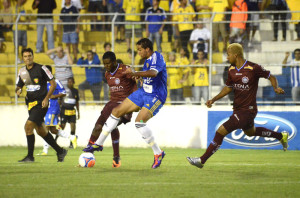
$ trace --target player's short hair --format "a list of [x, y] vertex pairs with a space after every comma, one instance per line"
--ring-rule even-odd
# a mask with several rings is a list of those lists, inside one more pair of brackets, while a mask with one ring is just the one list
[[294, 50], [294, 55], [296, 52], [300, 52], [300, 48], [298, 48]]
[[104, 48], [106, 48], [109, 44], [110, 48], [112, 46], [111, 43], [107, 42], [104, 43]]
[[120, 64], [124, 64], [122, 60], [123, 59], [117, 59], [116, 62]]
[[105, 59], [109, 59], [113, 62], [116, 61], [116, 56], [114, 52], [108, 51], [104, 53], [102, 59], [104, 60]]
[[23, 51], [21, 53], [23, 57], [23, 53], [28, 52], [30, 52], [33, 56], [33, 50], [30, 48], [26, 48], [21, 50]]
[[153, 50], [153, 43], [147, 38], [143, 38], [139, 40], [136, 44], [137, 45], [142, 45], [140, 46], [144, 49], [149, 48], [152, 52]]
[[230, 49], [231, 51], [231, 53], [236, 54], [240, 57], [244, 58], [242, 57], [244, 57], [243, 48], [241, 44], [237, 43], [233, 43], [229, 45], [227, 49]]
[[75, 81], [74, 77], [70, 77], [66, 80], [72, 80], [72, 81], [75, 85]]
[[46, 65], [47, 69], [52, 73], [52, 67], [48, 65]]

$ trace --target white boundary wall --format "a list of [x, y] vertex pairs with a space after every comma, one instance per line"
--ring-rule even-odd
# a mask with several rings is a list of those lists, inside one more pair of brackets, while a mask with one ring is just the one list
[[[204, 106], [187, 106], [183, 105], [179, 106], [173, 106], [165, 105], [156, 116], [151, 119], [148, 124], [153, 131], [158, 144], [162, 147], [199, 148], [207, 148], [207, 110], [218, 111], [222, 110], [227, 111], [232, 111], [232, 106], [215, 106], [211, 109], [209, 109]], [[0, 121], [2, 130], [0, 132], [0, 146], [26, 146], [27, 144], [24, 129], [24, 124], [28, 117], [28, 113], [25, 105], [20, 105], [18, 106], [0, 106]], [[78, 146], [85, 146], [88, 142], [91, 132], [103, 106], [80, 106], [81, 118], [77, 121], [77, 126], [76, 133], [79, 137], [78, 142]], [[132, 122], [119, 126], [120, 134], [120, 145], [123, 147], [148, 147], [141, 137], [141, 136], [134, 126], [134, 121], [137, 113], [133, 114]], [[290, 106], [281, 107], [267, 106], [260, 106], [259, 111], [299, 111], [300, 107]], [[69, 144], [68, 140], [59, 137], [59, 144], [65, 147]], [[42, 146], [43, 142], [42, 138], [36, 134], [36, 146]], [[109, 136], [104, 146], [111, 146], [111, 139]], [[69, 125], [67, 123], [66, 132], [70, 131]], [[214, 131], [210, 131], [209, 133], [214, 133]]]

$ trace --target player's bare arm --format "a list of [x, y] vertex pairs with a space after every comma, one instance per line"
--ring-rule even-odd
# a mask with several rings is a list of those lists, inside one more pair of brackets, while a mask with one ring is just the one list
[[156, 77], [158, 73], [156, 70], [152, 70], [152, 69], [145, 71], [136, 71], [131, 67], [129, 67], [129, 69], [128, 67], [124, 73], [125, 74], [129, 74], [133, 76], [140, 77]]
[[61, 98], [66, 96], [66, 94], [60, 93], [56, 95], [51, 95], [50, 99], [52, 99]]
[[211, 108], [213, 103], [218, 100], [229, 94], [232, 90], [232, 88], [225, 86], [218, 95], [213, 98], [214, 99], [209, 100], [206, 102], [206, 106], [209, 108]]
[[54, 79], [53, 79], [49, 81], [50, 85], [51, 85], [48, 92], [46, 96], [42, 102], [42, 108], [44, 108], [48, 107], [49, 99], [53, 93], [55, 89], [57, 84], [56, 83]]
[[286, 92], [280, 87], [278, 87], [278, 83], [276, 77], [272, 75], [270, 75], [269, 79], [271, 83], [272, 87], [273, 87], [276, 94], [283, 94]]
[[79, 104], [78, 100], [76, 103], [77, 114], [77, 118], [79, 121], [80, 117]]

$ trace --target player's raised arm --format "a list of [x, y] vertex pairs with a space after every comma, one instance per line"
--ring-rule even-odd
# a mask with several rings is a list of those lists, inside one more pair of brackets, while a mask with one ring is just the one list
[[272, 87], [273, 87], [276, 94], [283, 94], [286, 92], [280, 87], [278, 87], [278, 85], [277, 78], [271, 74], [270, 75], [269, 80], [270, 80]]
[[206, 102], [206, 106], [209, 108], [211, 108], [212, 104], [216, 101], [220, 99], [229, 94], [232, 90], [232, 88], [230, 87], [225, 86], [218, 95], [213, 98], [214, 99], [209, 100]]
[[129, 74], [133, 76], [140, 77], [156, 77], [158, 73], [156, 70], [150, 69], [152, 70], [142, 71], [136, 71], [131, 67], [129, 67], [129, 69], [128, 67], [124, 73], [125, 74]]

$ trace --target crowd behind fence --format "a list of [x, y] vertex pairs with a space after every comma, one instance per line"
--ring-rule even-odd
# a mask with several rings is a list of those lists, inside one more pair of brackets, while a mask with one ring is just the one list
[[[142, 68], [142, 63], [135, 54], [136, 30], [135, 32], [136, 25], [142, 25], [143, 37], [145, 37], [144, 25], [148, 24], [194, 24], [196, 29], [197, 24], [205, 24], [206, 28], [210, 32], [210, 36], [205, 43], [206, 47], [205, 51], [197, 63], [197, 53], [193, 54], [193, 47], [190, 43], [187, 45], [188, 55], [185, 50], [178, 50], [182, 47], [173, 48], [176, 35], [169, 42], [168, 38], [168, 32], [164, 30], [162, 41], [163, 46], [162, 52], [167, 63], [167, 68], [169, 76], [168, 84], [169, 92], [167, 103], [172, 104], [204, 104], [205, 100], [217, 94], [225, 84], [226, 76], [226, 68], [230, 65], [226, 63], [226, 53], [223, 52], [222, 39], [217, 42], [219, 49], [213, 49], [213, 37], [211, 34], [214, 29], [213, 23], [224, 23], [226, 24], [235, 23], [235, 21], [224, 21], [214, 22], [215, 15], [221, 13], [210, 13], [211, 17], [209, 21], [193, 21], [177, 22], [173, 21], [155, 22], [120, 22], [116, 21], [118, 15], [125, 15], [117, 13], [115, 14], [97, 14], [97, 16], [113, 16], [111, 22], [95, 22], [83, 19], [94, 15], [92, 14], [80, 14], [81, 21], [77, 22], [58, 22], [56, 18], [62, 15], [50, 14], [55, 18], [48, 24], [55, 25], [79, 25], [86, 28], [81, 28], [80, 39], [77, 48], [79, 51], [78, 57], [74, 57], [73, 64], [66, 65], [72, 68], [76, 83], [76, 87], [85, 80], [85, 76], [84, 67], [98, 67], [103, 68], [103, 65], [80, 65], [76, 64], [79, 59], [90, 50], [94, 49], [94, 53], [98, 54], [100, 61], [105, 49], [101, 49], [104, 43], [110, 43], [110, 50], [115, 52], [117, 57], [122, 57], [125, 64], [131, 65], [137, 69]], [[267, 16], [259, 20], [259, 35], [256, 35], [255, 42], [250, 42], [244, 34], [239, 42], [244, 46], [245, 54], [245, 58], [262, 65], [267, 69], [274, 71], [280, 86], [286, 90], [285, 96], [277, 96], [272, 92], [272, 88], [267, 81], [263, 81], [259, 86], [257, 98], [259, 104], [272, 104], [295, 105], [300, 104], [299, 100], [293, 99], [292, 92], [293, 87], [291, 83], [293, 68], [298, 68], [298, 79], [300, 60], [291, 64], [288, 62], [295, 59], [294, 49], [300, 48], [300, 42], [292, 40], [296, 35], [293, 25], [289, 25], [288, 31], [290, 32], [289, 38], [284, 42], [272, 42], [270, 35], [273, 31], [273, 22], [300, 23], [300, 20], [293, 20], [289, 19], [281, 20], [275, 20], [269, 15], [275, 13], [273, 11], [257, 12], [247, 12], [266, 15]], [[23, 103], [24, 92], [21, 98], [17, 98], [13, 93], [14, 87], [14, 82], [18, 74], [18, 69], [22, 66], [19, 51], [10, 49], [6, 52], [0, 54], [0, 73], [1, 79], [0, 86], [0, 103], [5, 104], [15, 103], [13, 104]], [[126, 49], [127, 45], [116, 41], [114, 32], [117, 25], [123, 25], [132, 25], [130, 48]], [[18, 28], [23, 25], [34, 26], [40, 24], [34, 20], [28, 22], [19, 22], [19, 19], [24, 16], [33, 18], [38, 15], [32, 14], [18, 14], [14, 23], [15, 28], [12, 36], [18, 38]], [[83, 91], [86, 95], [85, 100], [81, 100], [82, 103], [102, 103], [109, 99], [103, 83], [100, 100], [95, 100], [89, 90]], [[46, 49], [44, 53], [35, 54], [35, 57], [43, 57], [37, 59], [36, 62], [42, 61], [43, 64], [48, 64], [56, 68], [61, 67], [52, 63], [54, 62], [46, 56]], [[93, 32], [86, 26], [97, 25], [110, 25], [110, 30]], [[12, 37], [5, 42], [8, 47], [16, 49], [20, 46], [18, 39], [14, 42]], [[62, 39], [57, 37], [57, 29], [55, 28], [54, 34], [55, 44], [55, 48], [59, 46], [64, 46]], [[232, 96], [230, 95], [216, 104], [230, 104], [232, 101]], [[287, 64], [283, 64], [283, 61], [286, 56], [286, 52], [291, 52]], [[203, 80], [196, 86], [197, 77], [196, 79], [194, 75], [198, 75]], [[35, 46], [31, 46], [34, 42], [35, 38], [29, 38], [32, 42], [28, 42], [30, 47], [35, 50]], [[14, 58], [14, 62], [8, 62], [3, 59], [8, 58], [9, 59]], [[170, 61], [172, 56], [181, 61]], [[243, 21], [250, 24], [258, 21]], [[228, 43], [237, 42], [236, 38]], [[278, 11], [281, 13], [291, 13], [286, 11]], [[221, 14], [230, 14], [233, 12], [224, 12]], [[177, 15], [173, 13], [166, 13], [166, 15]], [[37, 30], [28, 30], [31, 34]], [[265, 57], [274, 57], [273, 61], [269, 59]], [[196, 15], [202, 15], [207, 13], [196, 13]], [[293, 11], [292, 13], [300, 13], [300, 11]], [[194, 13], [185, 13], [185, 15], [191, 15]], [[179, 79], [180, 83], [173, 83]], [[143, 16], [144, 14], [134, 14]], [[10, 32], [5, 34], [10, 36]]]

